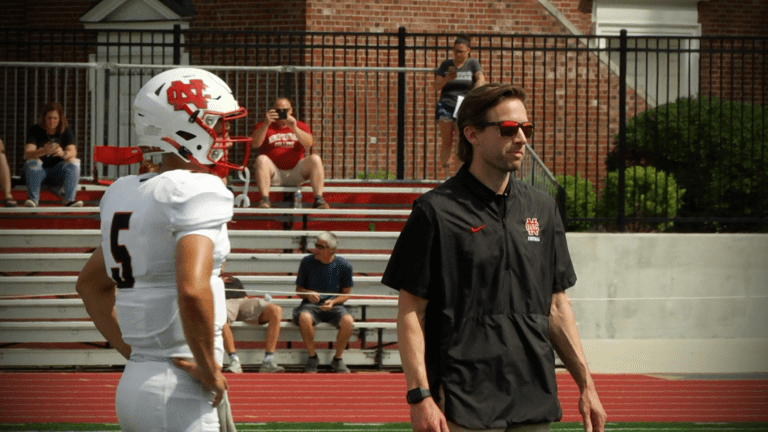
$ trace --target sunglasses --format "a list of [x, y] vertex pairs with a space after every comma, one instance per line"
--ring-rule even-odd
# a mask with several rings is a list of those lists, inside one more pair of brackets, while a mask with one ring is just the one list
[[534, 128], [534, 124], [530, 122], [519, 123], [514, 121], [499, 121], [497, 122], [489, 122], [478, 125], [478, 127], [485, 127], [493, 125], [498, 125], [499, 127], [500, 135], [504, 137], [515, 137], [517, 134], [519, 129], [522, 129], [523, 133], [526, 138], [530, 138], [532, 136]]

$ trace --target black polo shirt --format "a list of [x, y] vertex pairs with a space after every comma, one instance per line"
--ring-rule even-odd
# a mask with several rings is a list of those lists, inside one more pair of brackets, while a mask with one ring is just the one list
[[429, 300], [425, 320], [425, 359], [431, 392], [436, 399], [441, 385], [445, 395], [445, 413], [448, 420], [471, 429], [501, 428], [516, 424], [558, 421], [562, 415], [557, 396], [553, 349], [549, 339], [549, 318], [552, 294], [574, 285], [576, 278], [567, 247], [565, 233], [555, 202], [545, 193], [511, 178], [505, 195], [497, 195], [473, 176], [464, 165], [455, 176], [415, 201], [413, 211], [399, 237], [382, 280], [387, 285]]

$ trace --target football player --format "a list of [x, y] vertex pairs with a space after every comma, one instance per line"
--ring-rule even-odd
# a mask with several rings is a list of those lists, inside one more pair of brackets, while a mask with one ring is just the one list
[[[180, 68], [159, 73], [143, 86], [134, 101], [134, 119], [140, 147], [146, 154], [163, 154], [159, 171], [120, 178], [105, 192], [100, 204], [102, 243], [91, 256], [78, 278], [77, 289], [95, 325], [110, 344], [129, 360], [116, 392], [116, 412], [122, 431], [220, 431], [216, 407], [226, 396], [227, 382], [221, 371], [223, 359], [222, 327], [226, 320], [224, 284], [220, 276], [220, 267], [230, 250], [226, 225], [233, 215], [233, 195], [213, 173], [218, 165], [241, 170], [248, 159], [251, 138], [229, 136], [230, 121], [245, 117], [246, 112], [234, 98], [229, 86], [216, 75], [200, 69]], [[232, 144], [243, 144], [245, 157], [240, 165], [227, 162], [226, 155]]]

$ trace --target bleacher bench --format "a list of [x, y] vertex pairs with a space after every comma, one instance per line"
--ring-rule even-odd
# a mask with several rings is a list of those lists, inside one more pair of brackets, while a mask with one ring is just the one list
[[[101, 232], [96, 229], [49, 230], [45, 229], [19, 229], [17, 230], [0, 230], [0, 246], [6, 248], [95, 248], [101, 244]], [[275, 250], [312, 248], [317, 237], [323, 231], [299, 230], [228, 230], [232, 250]], [[339, 247], [341, 251], [372, 250], [392, 250], [398, 237], [398, 232], [341, 232], [335, 232], [339, 242]]]
[[[0, 325], [0, 344], [7, 345], [29, 343], [104, 343], [105, 340], [91, 321], [2, 321]], [[0, 366], [51, 366], [74, 365], [82, 366], [101, 365], [121, 365], [125, 363], [124, 359], [112, 349], [72, 349], [20, 348], [7, 347], [0, 349]], [[400, 361], [398, 351], [384, 348], [397, 341], [396, 322], [355, 322], [352, 342], [358, 340], [361, 344], [361, 348], [350, 348], [345, 351], [345, 363], [356, 366], [367, 365], [381, 367], [399, 365]], [[261, 341], [265, 339], [266, 325], [252, 325], [241, 322], [236, 322], [231, 325], [235, 341]], [[306, 350], [278, 349], [276, 353], [278, 363], [286, 365], [297, 365], [306, 363]], [[315, 326], [315, 342], [334, 342], [337, 334], [336, 328], [325, 322]], [[299, 328], [289, 321], [282, 321], [279, 341], [302, 341]], [[244, 365], [259, 364], [263, 358], [263, 349], [246, 349], [238, 351]], [[321, 360], [329, 362], [333, 351], [329, 349], [318, 350]]]
[[[80, 298], [69, 298], [67, 299], [0, 299], [0, 316], [4, 320], [59, 320], [90, 319]], [[390, 320], [396, 318], [397, 310], [397, 299], [350, 299], [345, 302], [345, 305], [356, 321], [381, 320]], [[301, 298], [273, 298], [271, 303], [281, 306], [283, 310], [282, 320], [290, 320], [292, 316], [292, 310], [300, 304]]]

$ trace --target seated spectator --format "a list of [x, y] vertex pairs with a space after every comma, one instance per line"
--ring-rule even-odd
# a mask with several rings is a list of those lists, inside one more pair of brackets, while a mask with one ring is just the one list
[[252, 134], [252, 146], [260, 150], [255, 162], [255, 179], [261, 198], [258, 208], [270, 208], [269, 190], [271, 186], [297, 186], [309, 179], [314, 196], [313, 208], [330, 208], [323, 197], [324, 170], [321, 158], [314, 154], [305, 158], [305, 151], [313, 146], [313, 136], [308, 126], [294, 117], [290, 101], [286, 98], [280, 98], [275, 101], [274, 108], [268, 111], [264, 120], [257, 124]]
[[41, 187], [44, 181], [50, 186], [52, 192], [64, 200], [65, 206], [82, 207], [83, 201], [76, 201], [76, 192], [80, 177], [80, 162], [77, 158], [77, 149], [61, 104], [52, 102], [45, 105], [42, 109], [37, 123], [29, 127], [24, 150], [25, 163], [23, 176], [26, 180], [28, 197], [25, 206], [34, 207], [38, 206]]
[[2, 140], [0, 140], [0, 186], [3, 190], [5, 198], [3, 202], [4, 206], [9, 207], [16, 207], [17, 203], [14, 199], [11, 192], [12, 186], [10, 172], [10, 168], [7, 161], [4, 144]]
[[278, 341], [282, 316], [282, 308], [261, 298], [247, 296], [240, 280], [234, 277], [222, 277], [225, 283], [225, 290], [227, 313], [227, 322], [222, 331], [225, 350], [229, 356], [229, 371], [236, 373], [242, 373], [242, 365], [237, 354], [233, 335], [229, 324], [234, 321], [242, 321], [254, 325], [259, 325], [268, 323], [265, 344], [265, 356], [259, 372], [285, 372], [284, 368], [277, 365], [273, 356]]
[[[296, 290], [303, 299], [301, 304], [293, 310], [293, 322], [299, 326], [303, 341], [307, 347], [309, 358], [304, 372], [317, 373], [318, 361], [314, 343], [314, 326], [321, 322], [327, 322], [339, 329], [335, 347], [336, 352], [330, 366], [337, 372], [351, 372], [344, 363], [342, 357], [353, 331], [354, 319], [343, 304], [349, 297], [353, 284], [351, 262], [335, 255], [338, 242], [336, 236], [328, 231], [319, 235], [315, 243], [315, 251], [313, 255], [308, 255], [301, 261], [296, 282], [297, 286]], [[326, 293], [343, 294], [341, 295], [330, 295]]]

